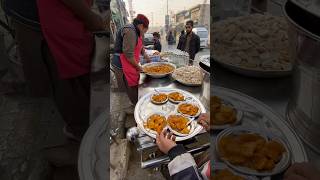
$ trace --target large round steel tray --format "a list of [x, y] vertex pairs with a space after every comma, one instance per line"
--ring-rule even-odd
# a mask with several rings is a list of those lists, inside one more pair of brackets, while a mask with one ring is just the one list
[[107, 124], [108, 114], [106, 110], [92, 123], [83, 138], [80, 147], [79, 151], [78, 166], [78, 171], [80, 180], [102, 180], [109, 176], [109, 167], [108, 169], [107, 164], [109, 157], [109, 141], [107, 133], [109, 133], [107, 130]]
[[[151, 115], [155, 113], [169, 114], [175, 112], [177, 108], [177, 104], [172, 103], [169, 101], [166, 103], [162, 105], [156, 105], [151, 102], [150, 99], [153, 94], [159, 92], [163, 93], [167, 93], [167, 94], [174, 91], [177, 91], [183, 94], [184, 94], [187, 99], [191, 99], [200, 106], [201, 113], [206, 113], [206, 110], [203, 104], [195, 96], [188, 92], [183, 90], [170, 88], [157, 88], [156, 91], [150, 92], [141, 97], [136, 105], [134, 113], [134, 117], [138, 127], [141, 131], [153, 138], [156, 138], [156, 135], [150, 131], [144, 128], [144, 121]], [[202, 125], [197, 125], [192, 133], [187, 136], [181, 137], [176, 137], [176, 141], [181, 141], [189, 139], [195, 136], [200, 133], [203, 129]]]
[[[226, 98], [240, 104], [242, 109], [246, 109], [258, 112], [264, 115], [263, 119], [258, 118], [250, 113], [244, 113], [242, 120], [242, 125], [252, 127], [257, 129], [261, 127], [261, 123], [265, 126], [267, 130], [271, 132], [284, 139], [287, 143], [289, 149], [291, 153], [291, 163], [297, 162], [301, 162], [308, 161], [307, 155], [305, 151], [304, 146], [294, 130], [291, 128], [281, 115], [273, 111], [273, 109], [259, 101], [253, 98], [243, 94], [237, 91], [232, 90], [221, 87], [213, 86], [213, 94], [222, 98]], [[213, 142], [215, 145], [216, 137], [220, 131], [215, 131], [213, 134]], [[215, 151], [213, 157], [215, 161], [220, 161], [220, 159]]]
[[213, 56], [214, 61], [221, 65], [223, 67], [233, 72], [246, 76], [250, 77], [265, 78], [276, 78], [283, 77], [291, 75], [292, 71], [292, 69], [288, 70], [278, 70], [280, 71], [274, 70], [260, 70], [248, 68], [246, 68], [239, 66], [227, 63], [224, 62], [219, 60], [219, 58], [215, 56], [214, 58]]

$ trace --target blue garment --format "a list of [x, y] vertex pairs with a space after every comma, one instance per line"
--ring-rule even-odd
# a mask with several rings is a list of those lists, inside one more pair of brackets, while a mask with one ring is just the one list
[[112, 61], [112, 64], [116, 67], [120, 69], [122, 69], [122, 66], [120, 58], [120, 54], [114, 54]]

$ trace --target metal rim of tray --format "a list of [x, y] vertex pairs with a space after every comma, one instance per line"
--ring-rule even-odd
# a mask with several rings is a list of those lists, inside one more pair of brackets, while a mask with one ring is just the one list
[[[219, 97], [222, 100], [223, 104], [229, 105], [236, 110], [237, 114], [236, 116], [237, 120], [234, 123], [221, 125], [212, 125], [212, 129], [215, 130], [222, 130], [227, 128], [232, 127], [236, 125], [240, 124], [243, 117], [243, 111], [238, 109], [240, 108], [240, 105], [238, 103], [230, 101], [230, 100], [224, 97], [223, 98]], [[219, 96], [219, 94], [216, 95]]]
[[[213, 89], [214, 87], [213, 94], [216, 90], [219, 94], [222, 94], [236, 101], [239, 101], [243, 103], [248, 104], [264, 114], [269, 120], [275, 128], [281, 130], [281, 133], [285, 139], [288, 144], [287, 145], [291, 152], [291, 162], [303, 162], [308, 161], [308, 157], [305, 150], [304, 146], [302, 142], [297, 134], [282, 116], [276, 112], [270, 107], [261, 102], [254, 98], [237, 91], [217, 86], [213, 86]], [[241, 120], [245, 122], [245, 119]]]
[[[81, 142], [80, 149], [79, 148], [78, 167], [78, 172], [80, 179], [81, 180], [85, 180], [100, 179], [104, 177], [104, 175], [107, 175], [107, 159], [103, 158], [96, 157], [96, 153], [98, 153], [96, 148], [98, 144], [102, 143], [97, 141], [99, 138], [103, 138], [107, 139], [103, 143], [109, 143], [108, 138], [106, 133], [107, 123], [107, 118], [108, 114], [106, 110], [93, 122], [85, 134]], [[97, 161], [101, 161], [101, 165], [105, 166], [105, 170], [104, 172], [100, 172], [97, 168]], [[100, 169], [104, 169], [103, 167]], [[108, 152], [107, 148], [106, 151]]]
[[215, 162], [213, 165], [213, 169], [216, 170], [222, 170], [226, 169], [233, 173], [234, 174], [238, 176], [240, 176], [244, 178], [246, 178], [246, 180], [258, 180], [258, 178], [254, 176], [251, 176], [238, 173], [231, 168], [229, 168], [226, 164], [219, 162]]
[[250, 77], [265, 78], [276, 78], [283, 77], [291, 75], [293, 69], [280, 71], [274, 70], [256, 70], [235, 65], [228, 63], [223, 62], [217, 59], [220, 59], [216, 56], [212, 55], [213, 60], [219, 64], [223, 67], [233, 72], [246, 76]]
[[[142, 132], [155, 139], [156, 137], [156, 135], [150, 132], [144, 128], [143, 123], [144, 119], [140, 117], [139, 111], [140, 113], [141, 104], [147, 100], [150, 100], [150, 96], [156, 92], [149, 92], [141, 97], [138, 102], [135, 108], [134, 113], [134, 117], [137, 124], [137, 126]], [[197, 98], [192, 94], [186, 91], [180, 89], [170, 88], [157, 88], [157, 91], [160, 92], [167, 92], [167, 93], [175, 91], [181, 92], [183, 94], [188, 97], [192, 97], [193, 101], [194, 99], [200, 107], [201, 111], [201, 113], [206, 113], [206, 110], [204, 106], [198, 98]], [[176, 139], [176, 141], [183, 141], [191, 138], [195, 136], [200, 133], [203, 129], [204, 128], [200, 125], [198, 125], [192, 133], [187, 136], [181, 137], [177, 136]], [[175, 106], [177, 106], [176, 103]]]

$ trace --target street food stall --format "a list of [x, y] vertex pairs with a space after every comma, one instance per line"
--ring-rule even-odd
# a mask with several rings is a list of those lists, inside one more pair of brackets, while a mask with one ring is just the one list
[[[159, 151], [155, 143], [155, 134], [166, 128], [178, 135], [177, 142], [183, 144], [192, 155], [196, 157], [210, 148], [213, 152], [211, 156], [215, 178], [233, 176], [253, 180], [283, 179], [284, 172], [294, 163], [308, 161], [320, 169], [319, 129], [319, 65], [318, 61], [320, 49], [319, 42], [318, 26], [312, 23], [319, 22], [320, 12], [319, 4], [314, 1], [309, 1], [303, 4], [299, 1], [291, 0], [282, 5], [284, 16], [278, 16], [265, 13], [246, 14], [241, 17], [232, 17], [226, 20], [222, 20], [213, 24], [213, 39], [211, 59], [205, 58], [200, 60], [199, 66], [184, 66], [189, 58], [182, 52], [174, 51], [161, 53], [161, 58], [166, 61], [143, 64], [144, 74], [141, 74], [139, 89], [139, 100], [134, 110], [134, 116], [137, 126], [128, 130], [126, 138], [134, 143], [137, 151], [141, 157], [141, 168], [154, 168], [163, 166], [169, 162], [169, 158]], [[194, 122], [199, 113], [212, 112], [210, 121], [212, 129], [210, 136], [199, 125]], [[97, 148], [84, 152], [87, 140], [90, 135], [86, 135], [80, 152], [80, 157], [92, 156], [92, 152]], [[95, 121], [96, 130], [90, 128], [87, 134], [94, 134], [90, 137], [96, 137], [104, 131], [96, 131], [102, 124]], [[178, 119], [182, 121], [183, 128], [177, 128], [173, 123]], [[87, 159], [93, 166], [97, 158], [93, 156]], [[191, 114], [182, 109], [186, 105], [193, 110]], [[292, 13], [300, 9], [298, 14]]]
[[[204, 79], [211, 79], [208, 77], [210, 72], [205, 72], [210, 68], [209, 57], [204, 64], [209, 65], [205, 70], [199, 66], [190, 66], [182, 65], [181, 62], [189, 62], [176, 54], [167, 58], [162, 58], [170, 61], [168, 62], [161, 62], [148, 63], [143, 66], [145, 73], [140, 77], [139, 96], [139, 100], [135, 108], [134, 115], [137, 126], [131, 129], [127, 132], [127, 139], [135, 143], [137, 150], [141, 156], [141, 168], [154, 168], [166, 165], [169, 161], [169, 157], [159, 151], [155, 143], [156, 133], [160, 132], [165, 128], [172, 132], [176, 135], [176, 143], [183, 144], [187, 151], [196, 156], [210, 148], [210, 140], [209, 133], [206, 133], [202, 126], [196, 122], [197, 118], [201, 113], [205, 113], [209, 111], [209, 102], [204, 101], [209, 96], [204, 94], [211, 91], [209, 89], [203, 92], [203, 88], [210, 88], [209, 81]], [[185, 120], [185, 128], [180, 128], [173, 123], [180, 120]], [[194, 108], [194, 113], [184, 110], [184, 108]], [[180, 61], [174, 58], [173, 56], [184, 59]], [[176, 62], [179, 68], [175, 65], [170, 62]], [[173, 53], [165, 52], [166, 56]], [[154, 123], [159, 123], [159, 126], [154, 126]], [[167, 72], [161, 72], [167, 70]], [[160, 124], [163, 122], [167, 123]]]

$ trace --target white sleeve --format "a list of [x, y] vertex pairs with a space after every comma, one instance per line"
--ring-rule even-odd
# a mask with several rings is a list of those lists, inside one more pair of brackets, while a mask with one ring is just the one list
[[190, 153], [185, 153], [176, 157], [168, 164], [168, 168], [169, 170], [170, 176], [174, 176], [173, 175], [190, 167], [195, 167], [197, 166], [194, 160], [194, 159]]

